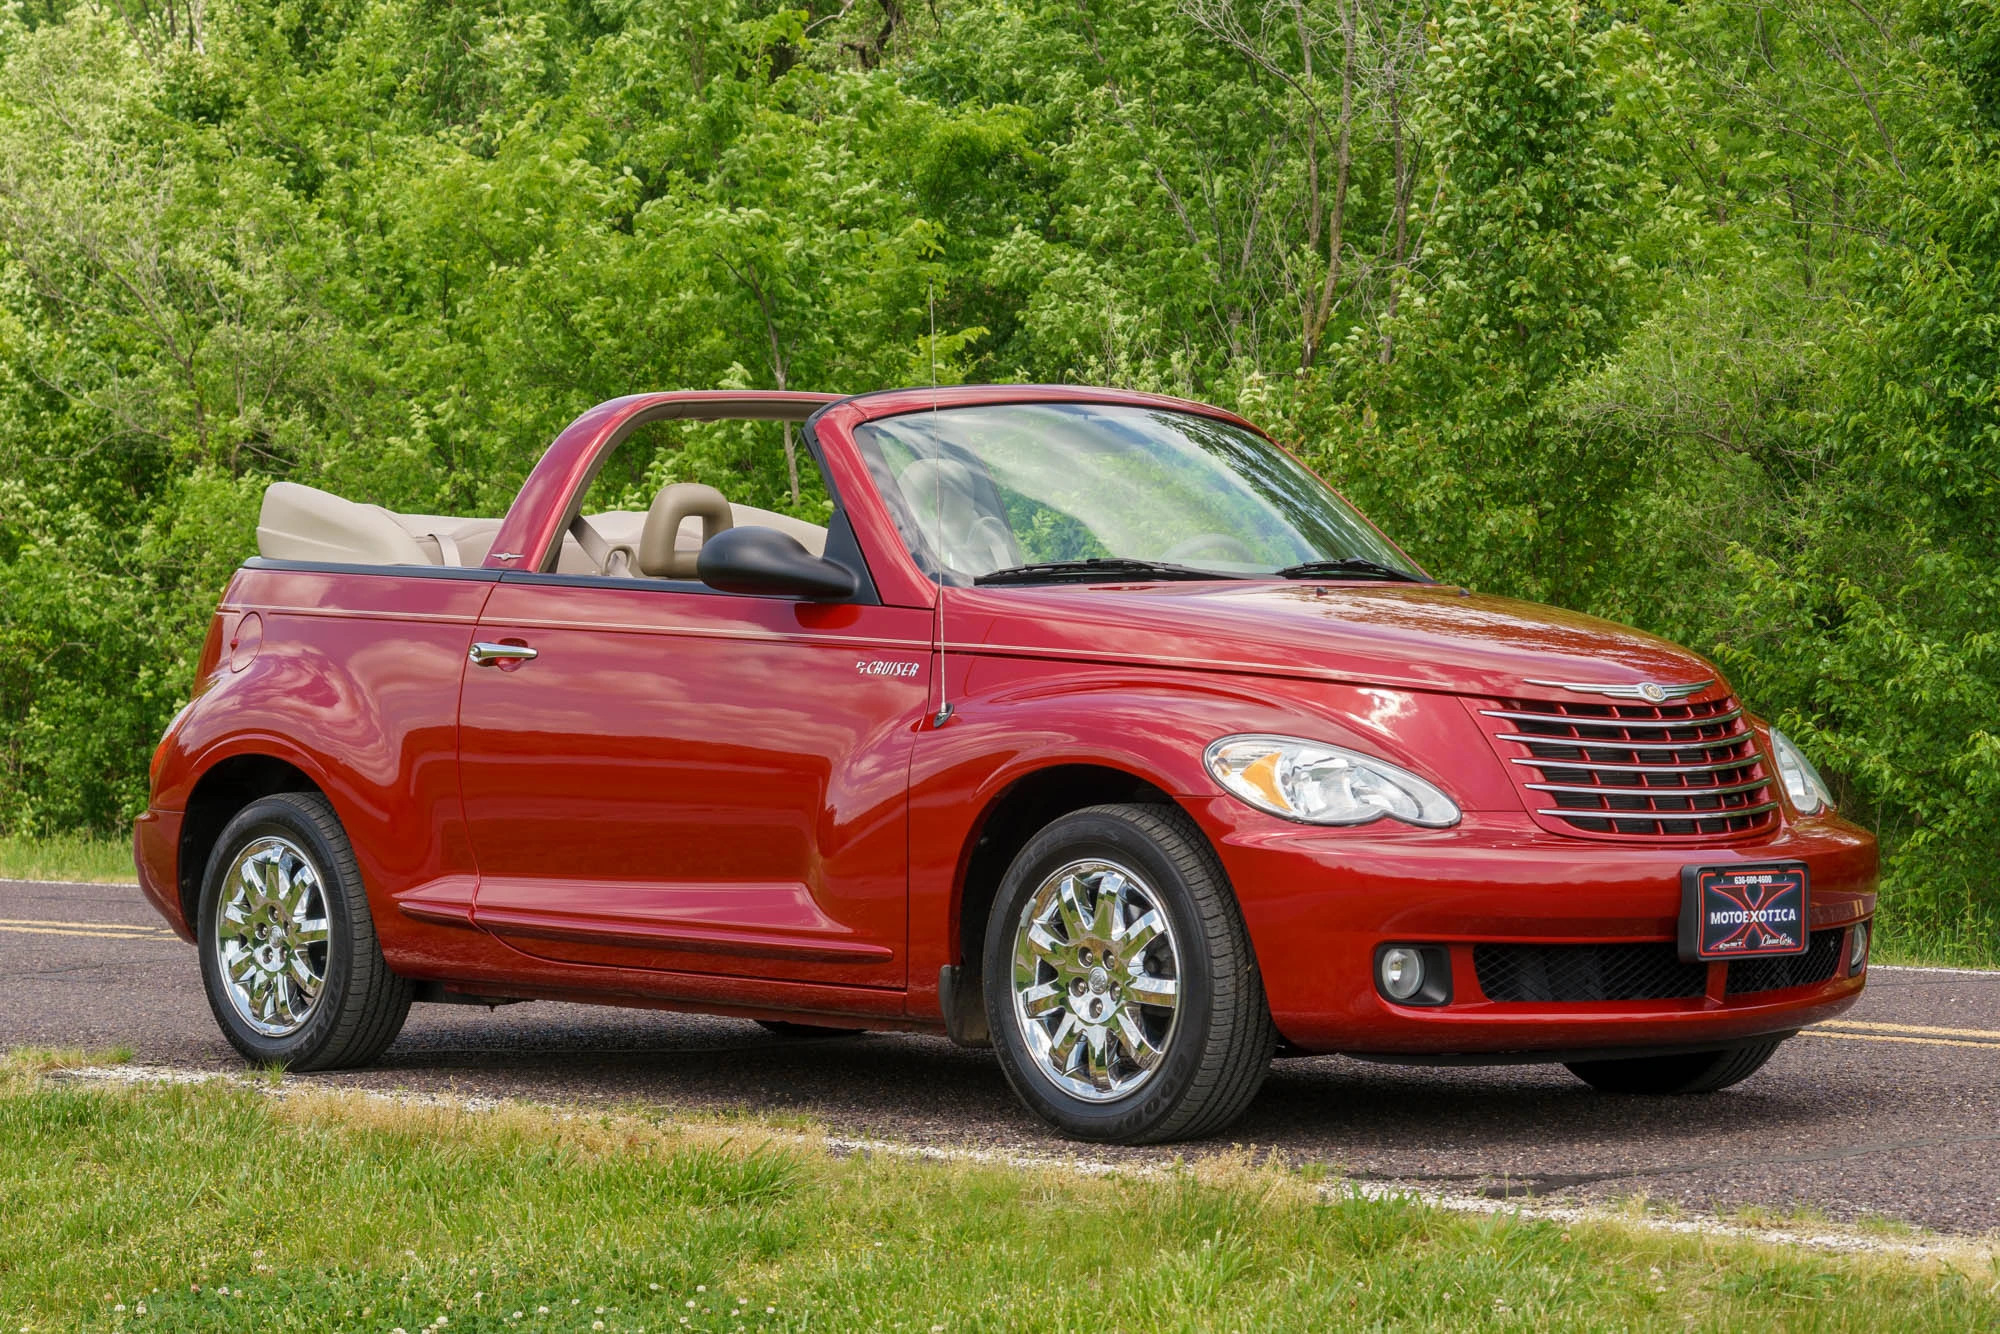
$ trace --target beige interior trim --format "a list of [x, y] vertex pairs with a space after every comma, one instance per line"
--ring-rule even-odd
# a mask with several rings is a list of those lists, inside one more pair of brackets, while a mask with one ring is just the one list
[[815, 556], [823, 556], [828, 534], [827, 528], [795, 517], [755, 507], [731, 503], [735, 526], [751, 526], [772, 528], [791, 536]]
[[[502, 522], [496, 518], [399, 513], [296, 483], [277, 482], [265, 489], [257, 530], [259, 555], [272, 559], [345, 564], [480, 566], [489, 552]], [[762, 526], [787, 533], [816, 555], [824, 554], [826, 528], [768, 510], [725, 502], [731, 526]], [[635, 511], [609, 511], [587, 517], [615, 554], [639, 552], [649, 514]], [[670, 577], [693, 578], [694, 557], [708, 534], [703, 523], [681, 523], [674, 534], [674, 561], [688, 572]], [[570, 535], [564, 536], [557, 572], [575, 574], [597, 574], [598, 567]], [[613, 572], [641, 578], [636, 561]]]
[[273, 559], [365, 564], [436, 564], [394, 515], [378, 506], [359, 504], [307, 486], [281, 482], [266, 488], [258, 525], [259, 553]]

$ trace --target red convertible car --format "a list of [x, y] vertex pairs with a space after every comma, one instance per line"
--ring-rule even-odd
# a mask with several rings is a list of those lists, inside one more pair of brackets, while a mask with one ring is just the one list
[[[246, 1057], [309, 1070], [370, 1062], [396, 1037], [412, 1002], [554, 998], [743, 1015], [779, 1029], [918, 1029], [993, 1048], [1023, 1102], [1069, 1135], [1129, 1143], [1204, 1136], [1242, 1114], [1276, 1054], [1343, 1053], [1404, 1063], [1558, 1061], [1600, 1090], [1705, 1093], [1745, 1079], [1799, 1028], [1846, 1010], [1864, 987], [1877, 855], [1798, 749], [1744, 709], [1712, 663], [1654, 637], [1581, 615], [1442, 585], [1255, 426], [1221, 409], [1136, 392], [1016, 386], [868, 393], [658, 393], [605, 402], [563, 431], [500, 519], [400, 514], [287, 483], [266, 493], [256, 557], [231, 580], [201, 657], [194, 697], [165, 733], [134, 839], [143, 890], [198, 954], [220, 1028]], [[714, 429], [796, 435], [825, 488], [824, 524], [749, 506], [705, 484], [660, 484], [647, 509], [590, 508], [594, 477], [638, 428], [665, 419], [791, 423]]]

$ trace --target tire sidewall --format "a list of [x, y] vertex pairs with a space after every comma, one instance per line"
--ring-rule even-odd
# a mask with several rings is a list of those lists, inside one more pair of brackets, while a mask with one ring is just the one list
[[[1198, 1075], [1213, 1019], [1213, 961], [1194, 893], [1169, 855], [1146, 833], [1111, 813], [1090, 810], [1059, 819], [1029, 841], [1005, 874], [988, 923], [983, 963], [989, 1029], [1007, 1079], [1024, 1102], [1063, 1133], [1087, 1140], [1122, 1142], [1141, 1138], [1176, 1112]], [[1013, 947], [1021, 911], [1049, 873], [1068, 862], [1093, 858], [1124, 864], [1141, 875], [1169, 921], [1178, 953], [1180, 990], [1176, 1025], [1162, 1066], [1134, 1092], [1100, 1104], [1080, 1099], [1054, 1085], [1040, 1071], [1020, 1032], [1012, 988]]]
[[[202, 976], [210, 1006], [226, 1038], [247, 1060], [291, 1065], [309, 1062], [330, 1042], [347, 999], [353, 968], [354, 936], [350, 896], [359, 888], [349, 884], [351, 859], [345, 848], [336, 847], [311, 817], [297, 805], [281, 797], [267, 797], [251, 804], [230, 821], [217, 841], [205, 870], [199, 905], [197, 933]], [[287, 838], [308, 854], [319, 876], [329, 927], [327, 970], [321, 993], [306, 1024], [290, 1035], [273, 1038], [257, 1032], [239, 1016], [224, 984], [217, 946], [216, 907], [223, 888], [222, 877], [246, 845], [270, 834]]]

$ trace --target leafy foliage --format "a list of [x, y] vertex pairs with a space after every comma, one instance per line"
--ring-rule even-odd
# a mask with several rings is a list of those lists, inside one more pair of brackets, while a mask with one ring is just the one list
[[[1194, 394], [1240, 407], [1304, 452], [1441, 575], [1631, 620], [1706, 651], [1835, 778], [1845, 810], [1885, 836], [1891, 934], [1938, 953], [1984, 958], [2000, 943], [2000, 549], [2000, 22], [1981, 0], [1859, 4], [1510, 0], [942, 0], [925, 10], [883, 0], [290, 0], [12, 1], [0, 6], [0, 830], [110, 829], [142, 805], [148, 748], [184, 695], [208, 609], [251, 540], [261, 486], [283, 476], [425, 512], [499, 512], [545, 443], [583, 407], [636, 388], [758, 386], [855, 391], [929, 379], [945, 379], [1106, 381]], [[659, 427], [599, 492], [629, 506], [666, 478], [711, 480], [747, 502], [818, 516], [827, 501], [776, 427]]]

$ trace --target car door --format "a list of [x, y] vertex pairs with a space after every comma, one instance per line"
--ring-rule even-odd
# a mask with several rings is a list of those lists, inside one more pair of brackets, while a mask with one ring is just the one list
[[467, 669], [461, 704], [461, 769], [467, 824], [479, 872], [474, 921], [526, 953], [560, 962], [897, 989], [906, 985], [908, 761], [929, 688], [930, 619], [926, 610], [724, 594], [694, 582], [507, 573], [486, 604], [476, 639], [533, 651]]

